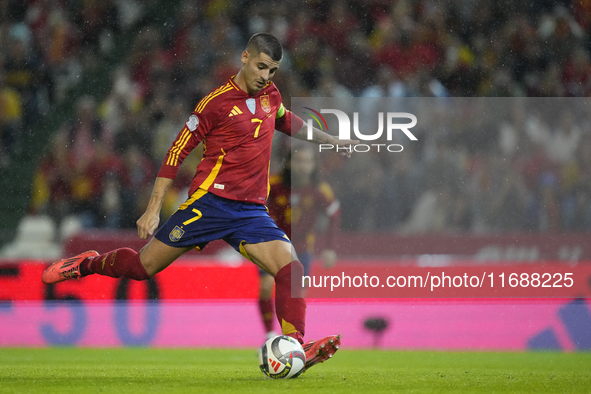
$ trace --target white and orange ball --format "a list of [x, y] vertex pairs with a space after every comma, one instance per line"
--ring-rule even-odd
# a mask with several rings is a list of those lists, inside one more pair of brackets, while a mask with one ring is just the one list
[[262, 372], [269, 377], [275, 379], [285, 379], [294, 378], [300, 375], [304, 368], [306, 361], [305, 353], [300, 343], [296, 340], [290, 337], [282, 335], [271, 338], [265, 342], [259, 350], [259, 365]]

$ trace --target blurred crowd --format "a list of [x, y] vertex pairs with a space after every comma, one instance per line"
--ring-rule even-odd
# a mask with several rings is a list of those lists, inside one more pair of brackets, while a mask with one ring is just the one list
[[[404, 98], [405, 107], [421, 121], [412, 130], [418, 141], [411, 141], [401, 133], [393, 135], [393, 141], [378, 140], [374, 142], [399, 144], [405, 148], [399, 153], [389, 153], [385, 149], [353, 154], [351, 160], [322, 152], [324, 177], [331, 180], [342, 205], [341, 223], [344, 231], [395, 231], [408, 234], [414, 233], [469, 232], [475, 233], [587, 231], [591, 230], [591, 126], [588, 121], [591, 115], [591, 100], [584, 98]], [[400, 108], [400, 103], [384, 104], [376, 102], [374, 107]], [[377, 127], [367, 120], [365, 134], [371, 134]]]
[[[591, 0], [577, 0], [517, 2], [506, 0], [368, 0], [296, 0], [279, 5], [269, 1], [180, 1], [172, 17], [158, 22], [145, 18], [142, 9], [158, 7], [159, 1], [119, 0], [7, 0], [0, 7], [0, 165], [7, 165], [19, 145], [19, 133], [58, 103], [89, 69], [101, 67], [101, 61], [122, 36], [133, 38], [111, 79], [102, 82], [112, 87], [106, 97], [79, 97], [70, 120], [57, 129], [40, 161], [33, 189], [32, 211], [48, 213], [58, 221], [66, 215], [77, 213], [88, 227], [132, 227], [145, 207], [160, 161], [197, 101], [240, 69], [239, 56], [250, 34], [264, 30], [277, 36], [284, 46], [284, 60], [275, 79], [288, 108], [292, 97], [579, 97], [591, 94]], [[363, 191], [348, 193], [346, 171], [359, 161], [330, 160], [323, 165], [343, 204], [343, 230], [443, 231], [591, 230], [589, 189], [589, 131], [578, 120], [514, 114], [530, 123], [529, 129], [514, 122], [500, 122], [494, 127], [475, 128], [478, 118], [470, 119], [472, 127], [454, 127], [455, 133], [423, 132], [419, 147], [395, 156], [376, 157], [358, 165]], [[174, 210], [184, 194], [199, 158], [198, 151], [184, 165], [165, 204], [164, 216]], [[572, 145], [559, 154], [547, 146], [562, 138]], [[280, 163], [285, 143], [276, 144], [275, 163]], [[545, 132], [537, 132], [531, 122], [543, 123]], [[439, 185], [433, 180], [454, 179]]]
[[63, 100], [69, 90], [80, 81], [84, 73], [97, 66], [96, 60], [111, 48], [114, 39], [121, 31], [114, 0], [94, 1], [88, 0], [76, 2], [42, 0], [5, 0], [0, 3], [0, 168], [7, 166], [18, 151], [23, 148], [21, 138], [23, 130], [31, 129], [40, 118], [48, 114], [56, 104]]

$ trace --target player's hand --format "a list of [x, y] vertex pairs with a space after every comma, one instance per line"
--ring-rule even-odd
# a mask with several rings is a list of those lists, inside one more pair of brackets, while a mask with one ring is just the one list
[[351, 151], [341, 150], [340, 149], [339, 154], [348, 158], [350, 158], [355, 145], [359, 145], [359, 140], [344, 140], [336, 139], [335, 145], [341, 146], [351, 146]]
[[323, 259], [323, 264], [324, 268], [332, 268], [336, 263], [337, 259], [337, 255], [335, 251], [331, 249], [326, 249], [322, 252], [321, 257], [322, 261]]
[[156, 214], [145, 212], [138, 220], [136, 223], [137, 224], [138, 232], [139, 237], [143, 239], [147, 239], [149, 235], [151, 237], [158, 226], [160, 219], [159, 214]]

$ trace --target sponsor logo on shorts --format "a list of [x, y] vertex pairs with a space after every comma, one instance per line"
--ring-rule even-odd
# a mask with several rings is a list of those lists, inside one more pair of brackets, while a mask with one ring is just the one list
[[169, 239], [173, 242], [176, 242], [181, 239], [182, 236], [184, 235], [185, 231], [178, 226], [174, 226], [176, 227], [171, 231], [169, 235]]

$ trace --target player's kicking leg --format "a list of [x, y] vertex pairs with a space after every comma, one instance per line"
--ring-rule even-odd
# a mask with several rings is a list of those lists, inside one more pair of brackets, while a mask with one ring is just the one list
[[192, 248], [184, 247], [178, 248], [169, 246], [153, 237], [148, 244], [139, 253], [129, 248], [122, 248], [99, 255], [96, 251], [89, 251], [73, 257], [56, 262], [46, 269], [42, 276], [43, 283], [48, 284], [56, 283], [71, 279], [76, 279], [93, 274], [98, 274], [115, 278], [124, 277], [137, 280], [144, 280], [148, 279], [168, 266], [181, 255]]
[[71, 279], [78, 279], [82, 276], [80, 267], [86, 260], [100, 255], [95, 251], [87, 251], [76, 256], [58, 261], [54, 263], [44, 271], [42, 278], [42, 282], [46, 284], [52, 284]]
[[252, 261], [260, 267], [275, 277], [275, 283], [276, 295], [275, 300], [277, 317], [282, 329], [282, 333], [298, 340], [303, 345], [306, 355], [306, 364], [304, 371], [315, 365], [330, 359], [339, 348], [340, 344], [340, 336], [334, 335], [316, 341], [312, 340], [304, 344], [306, 302], [302, 295], [302, 286], [298, 283], [292, 284], [292, 278], [301, 278], [303, 274], [303, 267], [292, 250], [291, 244], [283, 241], [276, 240], [254, 244], [245, 244], [244, 249]]

